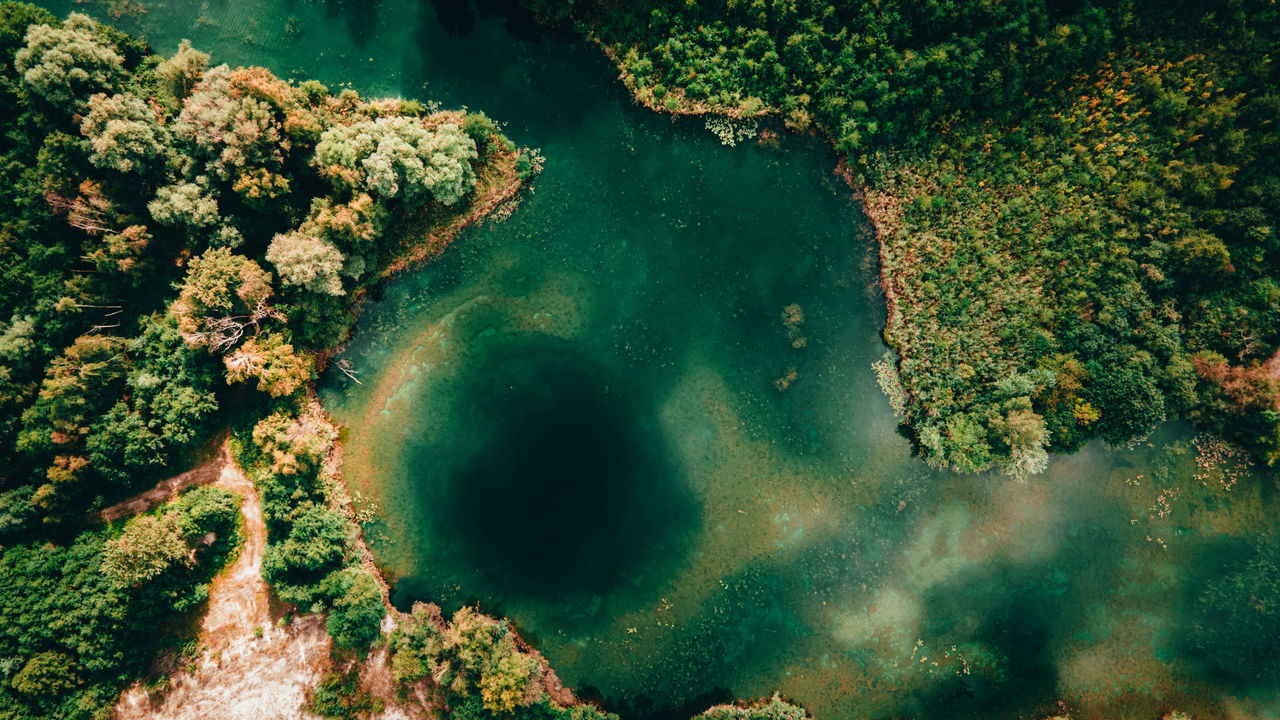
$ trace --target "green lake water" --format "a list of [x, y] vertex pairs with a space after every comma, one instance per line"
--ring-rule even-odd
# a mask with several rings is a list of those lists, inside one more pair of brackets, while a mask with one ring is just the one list
[[[1092, 445], [1024, 483], [997, 475], [959, 476], [932, 471], [912, 455], [871, 366], [885, 354], [878, 333], [884, 316], [865, 219], [823, 141], [798, 137], [726, 148], [696, 120], [674, 121], [634, 106], [599, 51], [478, 18], [408, 2], [149, 2], [117, 23], [169, 53], [184, 36], [223, 62], [265, 65], [283, 76], [307, 76], [369, 96], [403, 95], [476, 108], [503, 122], [515, 142], [542, 148], [547, 167], [510, 218], [466, 230], [439, 260], [390, 282], [366, 303], [345, 356], [363, 382], [326, 375], [319, 393], [345, 431], [345, 476], [352, 490], [381, 511], [366, 533], [403, 609], [422, 599], [452, 610], [468, 602], [510, 618], [572, 687], [630, 718], [686, 716], [712, 702], [782, 692], [827, 720], [866, 718], [1032, 718], [1070, 710], [1078, 717], [1156, 718], [1174, 706], [1202, 718], [1279, 718], [1280, 569], [1276, 568], [1277, 484], [1272, 475], [1197, 450], [1190, 427], [1170, 424], [1130, 449]], [[105, 11], [107, 5], [53, 5], [55, 10]]]

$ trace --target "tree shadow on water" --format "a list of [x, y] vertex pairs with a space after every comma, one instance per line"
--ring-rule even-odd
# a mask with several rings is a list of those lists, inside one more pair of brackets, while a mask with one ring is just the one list
[[1260, 696], [1269, 695], [1274, 702], [1280, 690], [1280, 656], [1274, 648], [1280, 633], [1280, 545], [1271, 540], [1225, 538], [1206, 546], [1189, 566], [1194, 569], [1184, 589], [1185, 616], [1177, 626], [1182, 629], [1181, 650], [1194, 660], [1201, 675], [1210, 682], [1230, 688], [1233, 692]]
[[460, 37], [467, 37], [475, 27], [475, 15], [472, 4], [472, 0], [430, 0], [430, 4], [434, 10], [436, 19], [445, 30], [451, 34]]
[[501, 19], [508, 33], [518, 40], [537, 42], [545, 38], [560, 40], [577, 40], [577, 35], [567, 21], [554, 22], [550, 17], [541, 19], [520, 0], [426, 0], [433, 6], [438, 20], [448, 31], [460, 37], [468, 35], [474, 27], [477, 12], [481, 17], [497, 17]]

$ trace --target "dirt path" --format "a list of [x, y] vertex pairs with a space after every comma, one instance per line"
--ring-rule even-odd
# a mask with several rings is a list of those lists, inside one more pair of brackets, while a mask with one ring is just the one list
[[[158, 698], [136, 683], [122, 694], [114, 713], [118, 720], [152, 719], [193, 720], [277, 720], [310, 718], [300, 710], [306, 691], [317, 683], [328, 662], [330, 641], [321, 616], [307, 616], [286, 627], [279, 627], [280, 611], [272, 606], [270, 593], [260, 574], [266, 531], [258, 496], [251, 482], [233, 461], [225, 444], [218, 458], [166, 482], [176, 489], [206, 483], [232, 490], [244, 498], [242, 509], [247, 540], [235, 562], [216, 578], [210, 590], [208, 609], [201, 623], [202, 652], [192, 672], [174, 671], [165, 695]], [[141, 496], [104, 511], [104, 516], [117, 508], [143, 502]], [[143, 495], [160, 492], [160, 487]]]
[[218, 479], [223, 467], [231, 461], [225, 444], [215, 457], [185, 472], [163, 481], [150, 490], [138, 494], [91, 515], [86, 519], [91, 522], [112, 522], [143, 513], [169, 500], [182, 491], [195, 486], [215, 483]]

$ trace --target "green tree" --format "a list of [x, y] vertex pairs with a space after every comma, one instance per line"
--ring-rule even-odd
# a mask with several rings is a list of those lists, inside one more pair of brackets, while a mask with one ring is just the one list
[[141, 99], [129, 94], [117, 94], [109, 96], [99, 93], [90, 97], [88, 114], [81, 124], [81, 131], [89, 140], [92, 150], [89, 160], [97, 167], [114, 169], [124, 173], [145, 172], [161, 157], [171, 141], [168, 131], [159, 121], [154, 111]]
[[456, 125], [445, 123], [429, 130], [418, 119], [393, 116], [357, 122], [351, 125], [336, 125], [322, 133], [315, 152], [315, 162], [332, 177], [346, 183], [359, 186], [385, 198], [402, 197], [410, 201], [420, 201], [427, 195], [443, 205], [453, 205], [475, 187], [475, 175], [471, 163], [478, 158], [475, 141]]
[[1215, 284], [1234, 271], [1229, 252], [1221, 239], [1209, 233], [1201, 231], [1191, 231], [1184, 234], [1172, 243], [1171, 249], [1172, 259], [1175, 268], [1196, 281]]
[[132, 411], [123, 400], [115, 404], [94, 426], [86, 441], [86, 450], [91, 463], [106, 479], [116, 484], [116, 489], [127, 490], [164, 469], [169, 458], [165, 438], [151, 429], [140, 414]]
[[102, 571], [107, 578], [119, 588], [137, 588], [162, 574], [172, 566], [186, 563], [190, 549], [186, 543], [178, 514], [168, 513], [159, 518], [144, 516], [131, 520], [121, 536], [107, 543], [103, 554]]
[[26, 88], [52, 105], [72, 110], [81, 108], [91, 94], [111, 91], [124, 78], [123, 59], [113, 46], [99, 38], [99, 25], [86, 15], [72, 12], [60, 28], [49, 25], [35, 25], [28, 28], [25, 47], [14, 55], [14, 66], [20, 74]]
[[338, 511], [313, 504], [300, 509], [284, 541], [272, 541], [265, 550], [262, 566], [263, 577], [285, 602], [306, 605], [325, 600], [321, 582], [328, 574], [341, 568], [351, 556], [351, 530], [345, 517]]
[[941, 444], [943, 449], [942, 460], [961, 472], [978, 472], [991, 466], [992, 460], [991, 448], [988, 442], [986, 429], [981, 422], [967, 414], [957, 413], [947, 419], [945, 433], [942, 437]]
[[1048, 438], [1046, 426], [1042, 417], [1030, 409], [1030, 399], [1024, 399], [1024, 406], [1010, 411], [1006, 417], [994, 423], [992, 428], [1010, 448], [1006, 459], [1001, 466], [1001, 472], [1018, 478], [1025, 478], [1043, 471], [1048, 466], [1049, 458], [1045, 448]]
[[11, 684], [16, 691], [52, 707], [50, 700], [67, 694], [81, 684], [77, 663], [65, 654], [53, 651], [46, 651], [32, 656], [13, 678]]
[[343, 255], [333, 244], [324, 239], [295, 231], [276, 235], [267, 249], [266, 259], [274, 265], [284, 283], [302, 287], [312, 292], [334, 295], [345, 294], [340, 276], [343, 268]]
[[1102, 437], [1111, 443], [1116, 444], [1145, 436], [1159, 422], [1165, 419], [1164, 395], [1151, 377], [1135, 364], [1129, 364], [1110, 372], [1093, 372], [1097, 379], [1091, 387], [1089, 401], [1100, 410], [1101, 416], [1097, 424]]
[[324, 594], [332, 598], [326, 625], [328, 632], [339, 646], [363, 650], [380, 638], [381, 622], [385, 614], [381, 590], [373, 576], [362, 568], [349, 568], [330, 575], [324, 582]]
[[202, 182], [182, 182], [177, 184], [162, 187], [157, 190], [156, 198], [146, 205], [149, 212], [156, 221], [166, 225], [186, 225], [195, 228], [203, 228], [216, 225], [220, 219], [217, 200]]
[[184, 39], [175, 54], [159, 63], [155, 70], [156, 77], [163, 83], [164, 88], [175, 101], [181, 102], [189, 95], [206, 70], [210, 56], [193, 48], [188, 40]]

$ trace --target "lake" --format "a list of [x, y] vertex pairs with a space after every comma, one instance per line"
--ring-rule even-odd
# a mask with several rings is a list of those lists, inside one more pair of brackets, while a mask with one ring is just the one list
[[510, 217], [466, 230], [440, 259], [390, 282], [366, 302], [345, 355], [361, 382], [331, 372], [318, 393], [345, 430], [345, 475], [353, 493], [380, 514], [366, 534], [403, 610], [421, 599], [453, 610], [468, 602], [510, 618], [572, 687], [628, 718], [687, 717], [714, 701], [782, 693], [827, 720], [869, 718], [1159, 717], [1174, 707], [1199, 717], [1280, 717], [1274, 640], [1280, 635], [1277, 479], [1182, 424], [1168, 424], [1130, 448], [1092, 445], [1023, 483], [1000, 475], [961, 476], [932, 470], [913, 455], [872, 366], [885, 355], [874, 245], [856, 197], [833, 172], [837, 158], [819, 138], [790, 136], [727, 147], [698, 120], [662, 117], [634, 105], [602, 52], [457, 8], [394, 0], [342, 3], [211, 0], [205, 3], [47, 4], [56, 11], [127, 9], [116, 23], [170, 53], [185, 36], [219, 62], [265, 65], [283, 77], [310, 77], [369, 96], [400, 95], [485, 111], [518, 143], [540, 148], [547, 165]]

